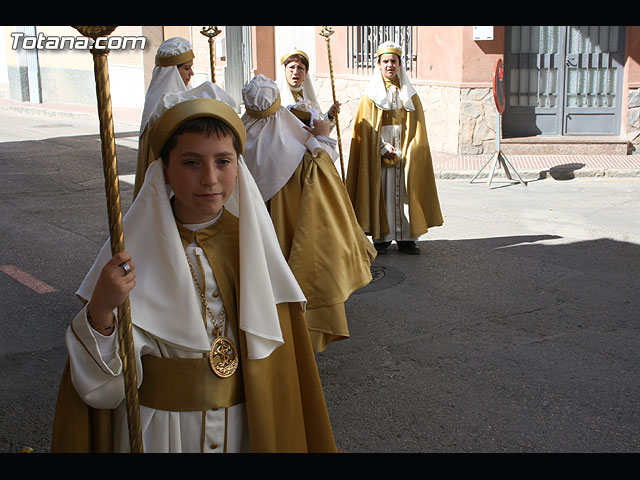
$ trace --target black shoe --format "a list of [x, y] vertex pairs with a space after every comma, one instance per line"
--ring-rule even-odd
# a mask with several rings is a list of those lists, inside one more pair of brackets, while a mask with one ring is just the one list
[[416, 243], [412, 241], [399, 241], [401, 242], [397, 242], [399, 250], [407, 254], [416, 255], [420, 254], [420, 250]]
[[390, 240], [389, 242], [381, 242], [375, 243], [374, 241], [374, 246], [378, 254], [385, 254], [387, 251], [387, 247], [391, 244]]

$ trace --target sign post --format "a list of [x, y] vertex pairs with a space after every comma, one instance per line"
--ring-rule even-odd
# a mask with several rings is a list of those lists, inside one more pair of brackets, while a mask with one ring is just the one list
[[505, 98], [504, 71], [502, 59], [498, 59], [495, 64], [493, 76], [493, 87], [494, 99], [496, 106], [496, 151], [492, 157], [488, 160], [470, 181], [471, 184], [488, 164], [492, 162], [491, 170], [487, 182], [489, 186], [491, 184], [495, 170], [498, 165], [502, 166], [508, 179], [513, 180], [509, 168], [513, 171], [522, 185], [526, 187], [526, 182], [524, 182], [516, 170], [511, 164], [501, 150], [500, 142], [501, 134], [501, 116], [505, 109]]

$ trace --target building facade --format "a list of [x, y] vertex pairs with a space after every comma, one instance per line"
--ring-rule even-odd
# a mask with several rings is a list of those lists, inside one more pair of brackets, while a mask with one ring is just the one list
[[[241, 88], [253, 75], [261, 73], [277, 80], [282, 74], [280, 55], [293, 48], [303, 49], [311, 58], [310, 70], [320, 101], [326, 109], [333, 102], [333, 87], [342, 106], [340, 122], [343, 147], [347, 150], [356, 109], [375, 66], [375, 49], [380, 42], [393, 39], [404, 46], [403, 66], [422, 99], [432, 149], [451, 154], [486, 154], [494, 152], [498, 134], [503, 150], [514, 153], [638, 154], [640, 150], [640, 26], [333, 26], [330, 37], [322, 36], [322, 26], [221, 26], [211, 43], [200, 26], [121, 26], [111, 36], [146, 38], [145, 47], [110, 51], [109, 62], [113, 106], [142, 108], [157, 46], [166, 38], [178, 35], [192, 40], [196, 56], [194, 86], [212, 77], [210, 55], [213, 50], [215, 80], [241, 104]], [[0, 97], [22, 102], [94, 104], [95, 98], [92, 57], [87, 51], [64, 49], [16, 48], [15, 39], [80, 35], [71, 27], [38, 26], [34, 27], [4, 26], [0, 42], [0, 67]], [[499, 59], [503, 65], [504, 110], [500, 114], [496, 108], [494, 76]]]

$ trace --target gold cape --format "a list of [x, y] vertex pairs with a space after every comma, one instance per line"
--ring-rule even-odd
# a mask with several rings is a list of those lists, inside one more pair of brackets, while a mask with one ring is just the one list
[[[383, 111], [366, 96], [361, 99], [356, 115], [351, 143], [346, 182], [347, 190], [359, 222], [365, 233], [375, 238], [380, 238], [389, 233], [381, 179], [381, 152], [380, 128]], [[403, 129], [402, 157], [406, 159], [405, 172], [405, 180], [409, 210], [409, 219], [412, 237], [418, 237], [427, 232], [430, 227], [443, 225], [443, 221], [436, 186], [423, 109], [419, 96], [415, 94], [412, 99], [415, 110], [406, 112], [406, 118]]]
[[349, 336], [344, 303], [353, 292], [371, 282], [370, 259], [375, 258], [376, 253], [358, 223], [345, 188], [328, 154], [322, 151], [315, 159], [308, 150], [287, 184], [269, 200], [269, 210], [282, 251], [307, 300], [306, 318], [315, 352], [323, 351], [329, 343]]
[[139, 139], [136, 171], [134, 188], [133, 199], [134, 201], [143, 184], [146, 173], [149, 166], [155, 159], [150, 146], [149, 137], [149, 126], [146, 127]]
[[[239, 330], [239, 347], [251, 448], [253, 452], [267, 453], [278, 452], [326, 452], [333, 453], [337, 451], [317, 367], [301, 305], [297, 303], [286, 303], [277, 306], [284, 343], [268, 357], [260, 360], [247, 359], [245, 333]], [[68, 361], [61, 381], [54, 423], [51, 453], [85, 453], [110, 452], [112, 448], [111, 429], [111, 410], [92, 409], [82, 401], [72, 386]], [[238, 219], [225, 210], [220, 220], [213, 226], [198, 232], [198, 242], [209, 260], [214, 271], [230, 323], [237, 326], [236, 298], [239, 286]], [[179, 228], [184, 243], [189, 241], [185, 236], [185, 229]]]

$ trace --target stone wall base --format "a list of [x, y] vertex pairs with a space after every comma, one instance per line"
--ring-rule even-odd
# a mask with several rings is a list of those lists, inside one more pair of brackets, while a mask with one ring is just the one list
[[[461, 88], [457, 87], [414, 85], [416, 90], [420, 96], [425, 112], [429, 142], [432, 150], [453, 154], [483, 154], [492, 153], [495, 149], [495, 130], [496, 114], [491, 88]], [[337, 99], [342, 104], [339, 118], [343, 148], [345, 152], [349, 147], [356, 110], [369, 80], [341, 79], [334, 79]], [[321, 104], [326, 109], [333, 102], [330, 78], [316, 75], [314, 79], [316, 93]]]

